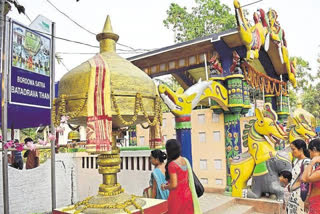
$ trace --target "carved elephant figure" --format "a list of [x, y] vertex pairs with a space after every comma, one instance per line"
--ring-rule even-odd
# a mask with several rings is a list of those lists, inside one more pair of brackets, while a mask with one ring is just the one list
[[292, 167], [292, 157], [290, 153], [286, 151], [282, 150], [277, 152], [275, 157], [272, 157], [268, 160], [260, 164], [261, 166], [256, 167], [253, 173], [251, 190], [248, 190], [247, 198], [260, 198], [263, 193], [275, 194], [278, 200], [283, 200], [284, 188], [280, 186], [279, 173], [282, 171], [290, 171], [291, 173]]

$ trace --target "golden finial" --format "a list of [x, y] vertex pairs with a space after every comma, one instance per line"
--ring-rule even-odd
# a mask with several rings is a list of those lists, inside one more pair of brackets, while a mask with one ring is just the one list
[[105, 22], [102, 33], [99, 33], [96, 37], [97, 39], [100, 43], [100, 53], [107, 52], [115, 52], [116, 48], [116, 42], [118, 41], [119, 37], [117, 34], [113, 33], [112, 24], [111, 26], [110, 16], [108, 15]]

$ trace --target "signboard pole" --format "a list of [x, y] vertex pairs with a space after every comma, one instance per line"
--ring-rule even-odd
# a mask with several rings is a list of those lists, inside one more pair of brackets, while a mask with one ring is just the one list
[[8, 150], [4, 148], [4, 145], [7, 141], [7, 112], [8, 114], [7, 104], [8, 98], [7, 100], [8, 76], [8, 66], [7, 61], [9, 57], [9, 52], [6, 44], [10, 44], [7, 40], [8, 38], [6, 35], [6, 17], [4, 14], [4, 2], [5, 1], [1, 0], [1, 22], [0, 30], [2, 46], [2, 62], [1, 60], [2, 86], [1, 99], [2, 111], [1, 125], [2, 131], [2, 142], [3, 140], [2, 146], [3, 150], [2, 155], [2, 163], [3, 185], [3, 198], [4, 210], [4, 214], [9, 214], [9, 192], [8, 185], [9, 187], [8, 180]]
[[[50, 99], [51, 107], [52, 109], [53, 101], [53, 100], [55, 96], [55, 50], [55, 24], [53, 21], [52, 26], [51, 51], [52, 49], [51, 56], [51, 95]], [[55, 167], [55, 141], [51, 141], [51, 184], [52, 204], [52, 209], [53, 211], [56, 207], [56, 186]], [[53, 118], [51, 118], [51, 134], [55, 135], [55, 130], [53, 122]]]

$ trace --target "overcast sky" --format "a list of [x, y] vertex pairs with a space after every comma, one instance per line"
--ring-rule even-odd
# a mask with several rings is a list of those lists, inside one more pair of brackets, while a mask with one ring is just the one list
[[[194, 0], [115, 0], [111, 1], [103, 0], [67, 0], [50, 0], [55, 6], [64, 12], [74, 20], [87, 29], [95, 33], [101, 33], [107, 15], [110, 15], [114, 32], [120, 36], [119, 43], [127, 45], [137, 49], [153, 49], [163, 47], [174, 44], [174, 37], [172, 32], [164, 27], [163, 21], [166, 17], [166, 11], [169, 7], [170, 3], [175, 2], [182, 6], [190, 8], [195, 5]], [[312, 73], [316, 73], [317, 64], [316, 60], [320, 50], [320, 33], [319, 23], [320, 17], [319, 13], [320, 5], [320, 0], [307, 0], [303, 1], [293, 0], [265, 0], [246, 8], [251, 12], [248, 18], [252, 21], [252, 12], [258, 8], [262, 8], [266, 11], [270, 8], [274, 9], [278, 12], [280, 24], [285, 31], [290, 56], [300, 56], [311, 63]], [[31, 20], [35, 19], [40, 13], [56, 23], [56, 36], [62, 37], [94, 45], [98, 45], [95, 36], [78, 27], [64, 16], [60, 13], [45, 0], [18, 0], [25, 8], [27, 14]], [[81, 53], [98, 53], [99, 49], [57, 40], [56, 45], [56, 52]], [[91, 55], [81, 55], [61, 54], [65, 65], [70, 70], [93, 56]], [[23, 24], [29, 25], [30, 21], [23, 15], [19, 15], [14, 7], [8, 15]], [[56, 65], [56, 80], [58, 80], [68, 71], [62, 65]], [[233, 0], [221, 0], [231, 8], [233, 14]], [[239, 0], [242, 5], [252, 2], [247, 0]], [[118, 45], [117, 48], [122, 49], [128, 49]], [[127, 57], [132, 55], [122, 55], [120, 56]]]

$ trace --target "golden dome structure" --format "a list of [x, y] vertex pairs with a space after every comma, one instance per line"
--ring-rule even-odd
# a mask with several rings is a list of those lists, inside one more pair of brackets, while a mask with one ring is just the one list
[[68, 140], [75, 141], [80, 141], [80, 135], [79, 131], [75, 130], [73, 130], [69, 132], [68, 135]]
[[154, 137], [154, 142], [159, 142], [160, 136], [157, 135], [160, 125], [162, 115], [161, 114], [160, 99], [158, 95], [156, 86], [150, 77], [144, 72], [125, 59], [116, 54], [116, 43], [119, 38], [119, 36], [113, 32], [109, 16], [108, 15], [102, 32], [96, 37], [100, 44], [100, 53], [76, 67], [62, 77], [59, 84], [59, 96], [53, 101], [52, 116], [55, 126], [59, 125], [61, 116], [69, 116], [69, 122], [78, 125], [86, 126], [87, 138], [86, 150], [90, 153], [99, 154], [97, 162], [99, 166], [99, 173], [103, 175], [103, 184], [100, 185], [98, 195], [86, 199], [67, 209], [75, 213], [121, 213], [120, 210], [127, 212], [131, 210], [139, 208], [145, 203], [142, 199], [126, 194], [121, 186], [117, 181], [117, 174], [120, 170], [120, 150], [116, 145], [116, 137], [121, 132], [120, 128], [148, 122]]
[[295, 111], [293, 113], [293, 117], [299, 120], [299, 122], [304, 123], [306, 123], [311, 126], [312, 129], [315, 129], [316, 125], [316, 120], [314, 116], [309, 112], [302, 108], [302, 102], [299, 98], [297, 101], [297, 107]]
[[[111, 92], [105, 91], [105, 98], [108, 99], [114, 98], [122, 118], [126, 121], [132, 121], [132, 118], [135, 114], [135, 99], [138, 92], [141, 95], [146, 113], [151, 116], [155, 115], [154, 109], [154, 105], [157, 93], [156, 86], [150, 77], [144, 72], [127, 60], [119, 56], [116, 52], [116, 43], [119, 37], [118, 35], [113, 32], [109, 16], [108, 16], [104, 25], [103, 32], [97, 35], [97, 39], [100, 43], [100, 53], [98, 54], [104, 61], [106, 69], [110, 72], [111, 86]], [[66, 101], [67, 102], [66, 106], [68, 114], [71, 115], [70, 123], [80, 125], [86, 125], [88, 114], [88, 103], [91, 100], [87, 100], [88, 92], [93, 89], [93, 85], [90, 84], [90, 78], [92, 75], [92, 70], [97, 68], [92, 66], [89, 59], [73, 69], [62, 77], [59, 84], [59, 98], [62, 95], [67, 96]], [[112, 128], [124, 127], [129, 125], [119, 118], [114, 103], [112, 103]], [[137, 118], [131, 125], [142, 123], [147, 121], [141, 110], [137, 116]], [[59, 100], [57, 100], [57, 104], [59, 104]]]

